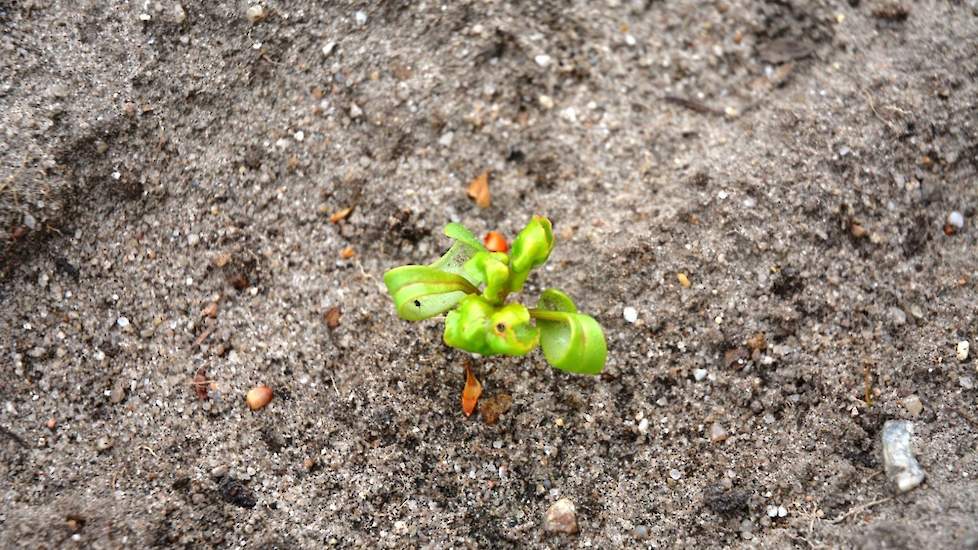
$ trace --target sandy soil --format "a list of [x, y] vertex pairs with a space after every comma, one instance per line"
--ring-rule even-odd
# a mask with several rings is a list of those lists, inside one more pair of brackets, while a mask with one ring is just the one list
[[[959, 340], [978, 348], [978, 231], [978, 3], [970, 1], [658, 2], [361, 2], [267, 1], [264, 20], [251, 23], [241, 2], [0, 0], [0, 476], [0, 547], [60, 547], [549, 547], [978, 548], [978, 349], [962, 362], [954, 354]], [[460, 412], [463, 354], [441, 344], [441, 321], [399, 322], [380, 281], [385, 268], [434, 260], [446, 243], [439, 230], [448, 220], [512, 235], [536, 212], [553, 219], [559, 241], [549, 266], [531, 278], [527, 295], [552, 285], [564, 289], [605, 325], [610, 352], [605, 374], [590, 379], [548, 369], [542, 356], [477, 361], [486, 399], [508, 394], [514, 403], [493, 426]], [[916, 454], [929, 477], [919, 489], [897, 496], [883, 474], [880, 429], [887, 419], [912, 419]], [[564, 496], [576, 504], [578, 535], [549, 534], [541, 526], [547, 507]], [[490, 169], [493, 206], [481, 211], [465, 197], [466, 183]], [[259, 413], [246, 409], [243, 394], [259, 382], [273, 387], [276, 398]], [[191, 383], [198, 372], [215, 385], [200, 401]], [[339, 326], [329, 329], [324, 314], [340, 307]], [[335, 225], [329, 215], [352, 206], [352, 214]], [[953, 211], [961, 213], [964, 227], [945, 226]], [[635, 324], [622, 318], [629, 305], [639, 312]]]

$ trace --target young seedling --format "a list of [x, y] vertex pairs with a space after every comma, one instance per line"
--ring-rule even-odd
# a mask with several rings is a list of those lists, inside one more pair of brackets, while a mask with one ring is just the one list
[[577, 374], [599, 374], [604, 367], [607, 350], [602, 328], [595, 319], [578, 311], [572, 300], [558, 289], [544, 290], [533, 309], [508, 298], [521, 290], [531, 271], [545, 264], [554, 246], [554, 238], [550, 221], [546, 217], [535, 216], [513, 241], [508, 253], [490, 251], [465, 227], [456, 223], [449, 223], [443, 232], [455, 242], [440, 259], [429, 265], [408, 265], [395, 268], [385, 273], [384, 280], [400, 318], [411, 321], [427, 319], [447, 312], [444, 341], [450, 346], [485, 356], [501, 355], [522, 356], [540, 346], [548, 363], [558, 369]]

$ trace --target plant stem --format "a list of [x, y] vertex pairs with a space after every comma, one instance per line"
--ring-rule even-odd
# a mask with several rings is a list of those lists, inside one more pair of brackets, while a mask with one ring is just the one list
[[555, 311], [538, 309], [529, 309], [528, 311], [531, 317], [535, 319], [539, 319], [551, 321], [565, 321], [568, 313]]

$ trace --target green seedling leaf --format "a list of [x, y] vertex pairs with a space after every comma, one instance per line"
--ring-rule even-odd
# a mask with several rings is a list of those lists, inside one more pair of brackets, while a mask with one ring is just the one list
[[478, 285], [485, 282], [478, 272], [471, 272], [465, 268], [465, 264], [474, 256], [481, 252], [488, 252], [485, 248], [469, 230], [460, 224], [456, 223], [448, 223], [444, 230], [444, 234], [455, 241], [451, 248], [438, 260], [430, 265], [431, 267], [442, 271], [459, 275], [466, 278], [472, 285]]
[[547, 218], [535, 215], [529, 224], [520, 232], [514, 240], [510, 254], [510, 269], [512, 273], [512, 279], [510, 285], [512, 291], [517, 292], [521, 290], [531, 270], [541, 266], [546, 262], [554, 246], [554, 240], [551, 223]]
[[577, 374], [598, 374], [603, 370], [607, 353], [606, 343], [602, 328], [592, 317], [580, 313], [534, 309], [529, 312], [536, 319], [541, 335], [540, 343], [546, 359], [554, 368]]
[[397, 313], [402, 319], [414, 321], [426, 319], [445, 312], [453, 307], [469, 294], [478, 294], [478, 289], [464, 277], [428, 266], [407, 265], [393, 269], [385, 273], [384, 282], [395, 303]]
[[478, 252], [465, 265], [465, 270], [470, 276], [470, 280], [475, 279], [485, 282], [486, 286], [481, 295], [494, 305], [502, 304], [509, 292], [509, 285], [511, 274], [508, 264], [510, 258], [504, 253]]
[[538, 309], [569, 313], [577, 313], [577, 309], [571, 298], [561, 291], [557, 289], [552, 288], [544, 291], [539, 298], [537, 306]]
[[538, 345], [540, 332], [533, 324], [528, 310], [520, 304], [513, 303], [500, 307], [495, 306], [481, 296], [473, 295], [464, 298], [459, 304], [457, 308], [447, 315], [444, 337], [445, 344], [457, 348], [486, 356], [501, 355], [524, 355], [533, 349]]

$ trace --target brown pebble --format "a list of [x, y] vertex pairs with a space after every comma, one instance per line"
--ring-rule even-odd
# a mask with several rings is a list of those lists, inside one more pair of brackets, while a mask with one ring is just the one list
[[850, 227], [851, 234], [855, 238], [863, 238], [868, 235], [868, 231], [860, 223], [853, 222]]
[[765, 334], [762, 332], [758, 332], [753, 335], [747, 339], [746, 344], [748, 348], [752, 351], [762, 350], [766, 349], [767, 345]]
[[739, 347], [735, 347], [727, 350], [724, 354], [724, 366], [729, 367], [738, 364], [740, 360], [747, 359], [749, 355], [746, 349]]
[[341, 311], [340, 306], [332, 306], [324, 315], [324, 319], [329, 329], [332, 330], [336, 329], [340, 325]]
[[501, 415], [508, 411], [511, 407], [513, 401], [511, 396], [507, 394], [500, 394], [489, 397], [483, 400], [479, 408], [481, 414], [484, 422], [488, 425], [493, 425], [497, 423]]
[[546, 512], [543, 524], [543, 527], [546, 532], [552, 532], [570, 534], [574, 534], [578, 532], [578, 527], [576, 517], [576, 508], [573, 502], [567, 498], [561, 498], [550, 506]]
[[677, 279], [680, 285], [684, 288], [690, 288], [691, 283], [687, 275], [683, 272], [677, 272]]
[[218, 302], [212, 302], [201, 311], [201, 316], [206, 317], [213, 318], [217, 318], [218, 308]]
[[308, 471], [310, 471], [314, 469], [316, 465], [316, 461], [312, 458], [308, 457], [304, 459], [303, 464], [303, 468]]
[[52, 417], [46, 423], [47, 428], [50, 430], [55, 430], [57, 426], [57, 421], [56, 419]]
[[248, 391], [245, 398], [247, 404], [251, 410], [256, 411], [265, 407], [272, 400], [273, 392], [271, 388], [264, 384], [255, 387]]
[[224, 252], [218, 254], [213, 257], [212, 262], [215, 267], [222, 268], [226, 266], [230, 262], [231, 258], [231, 254]]
[[247, 277], [240, 273], [231, 276], [227, 278], [227, 282], [234, 288], [239, 291], [247, 289], [250, 285]]

